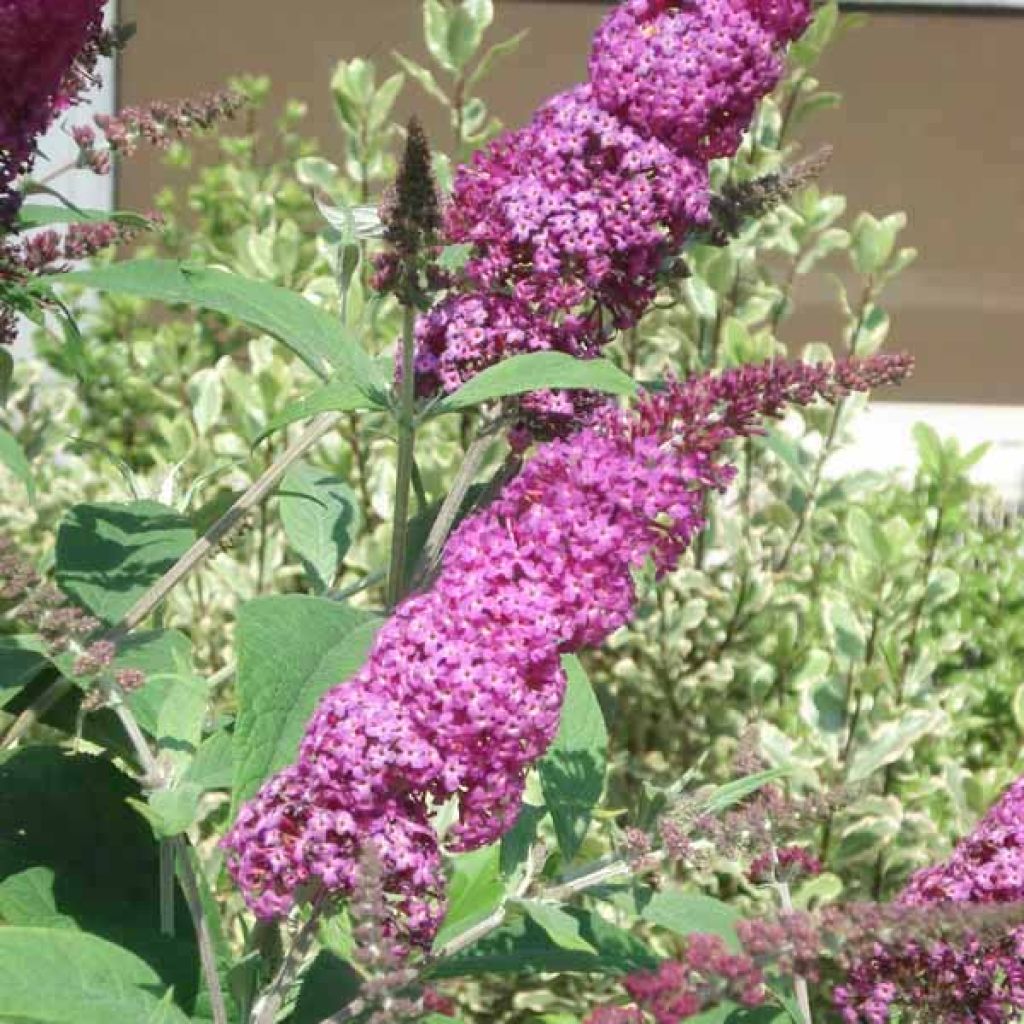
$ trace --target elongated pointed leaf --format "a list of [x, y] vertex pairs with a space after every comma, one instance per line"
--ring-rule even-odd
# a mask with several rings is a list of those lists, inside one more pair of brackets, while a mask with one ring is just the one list
[[281, 595], [256, 599], [243, 606], [239, 614], [237, 637], [238, 659], [238, 716], [234, 741], [235, 752], [234, 809], [256, 792], [262, 781], [295, 758], [303, 731], [321, 696], [332, 686], [342, 682], [360, 668], [380, 622], [377, 617], [326, 599], [301, 595]]
[[596, 954], [597, 951], [592, 944], [581, 936], [581, 921], [560, 907], [536, 900], [523, 900], [518, 905], [533, 922], [543, 929], [550, 939], [559, 947], [563, 949]]
[[551, 813], [560, 848], [567, 859], [571, 859], [577, 852], [588, 830], [593, 811], [602, 794], [607, 766], [608, 736], [600, 706], [582, 666], [575, 657], [565, 657], [563, 661], [568, 680], [560, 727], [554, 743], [538, 767], [546, 803]]
[[0, 427], [0, 464], [6, 467], [24, 486], [31, 502], [35, 503], [35, 485], [30, 464], [18, 441], [4, 428]]
[[528, 918], [519, 918], [509, 922], [467, 949], [437, 964], [430, 969], [430, 976], [438, 978], [472, 976], [493, 973], [581, 972], [617, 975], [657, 967], [658, 959], [639, 939], [595, 914], [575, 909], [568, 909], [564, 912], [579, 921], [579, 935], [595, 952], [563, 948], [553, 941], [545, 930]]
[[38, 649], [32, 637], [7, 636], [0, 639], [0, 709], [13, 698], [43, 669], [47, 666], [48, 661]]
[[255, 446], [274, 433], [293, 423], [303, 421], [326, 412], [356, 411], [382, 407], [381, 403], [370, 397], [350, 379], [335, 378], [307, 395], [289, 404], [276, 416], [272, 419], [254, 441]]
[[62, 275], [61, 281], [113, 293], [128, 294], [165, 303], [186, 305], [217, 312], [271, 335], [286, 345], [319, 375], [326, 379], [339, 370], [369, 392], [379, 387], [379, 379], [372, 360], [334, 316], [316, 306], [298, 294], [274, 285], [218, 270], [167, 260], [137, 260], [114, 263], [103, 267]]
[[113, 222], [142, 227], [148, 226], [152, 223], [148, 218], [136, 213], [117, 211], [110, 211], [53, 204], [26, 204], [19, 209], [18, 216], [19, 225], [24, 228], [33, 228], [61, 224]]
[[461, 410], [493, 399], [547, 389], [573, 389], [592, 390], [616, 395], [633, 396], [637, 390], [636, 382], [605, 359], [581, 360], [560, 352], [537, 352], [514, 356], [483, 371], [437, 405], [440, 413]]
[[735, 927], [742, 916], [737, 910], [721, 901], [700, 893], [675, 890], [665, 890], [654, 894], [642, 910], [643, 919], [682, 936], [701, 933], [715, 935], [722, 939], [730, 949], [738, 951], [740, 946]]

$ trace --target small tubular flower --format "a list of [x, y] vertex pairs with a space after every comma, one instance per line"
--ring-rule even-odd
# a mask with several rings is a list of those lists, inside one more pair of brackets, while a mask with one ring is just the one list
[[357, 876], [361, 844], [372, 838], [381, 861], [383, 885], [395, 902], [395, 926], [409, 942], [427, 946], [443, 911], [440, 842], [430, 826], [434, 810], [454, 800], [458, 818], [445, 839], [452, 850], [470, 850], [494, 841], [512, 826], [518, 813], [527, 771], [555, 737], [565, 683], [560, 657], [600, 644], [631, 617], [634, 604], [633, 570], [651, 559], [662, 573], [675, 565], [701, 526], [704, 494], [726, 487], [734, 471], [720, 458], [725, 442], [754, 431], [763, 417], [776, 415], [790, 402], [804, 403], [899, 380], [909, 370], [907, 359], [882, 356], [832, 367], [782, 363], [740, 369], [676, 384], [646, 397], [631, 411], [604, 409], [577, 435], [543, 444], [493, 503], [465, 520], [450, 538], [435, 586], [404, 601], [380, 631], [362, 671], [324, 696], [306, 731], [296, 763], [273, 778], [241, 812], [226, 841], [228, 865], [251, 907], [263, 917], [284, 913], [310, 884], [337, 895], [350, 895]]

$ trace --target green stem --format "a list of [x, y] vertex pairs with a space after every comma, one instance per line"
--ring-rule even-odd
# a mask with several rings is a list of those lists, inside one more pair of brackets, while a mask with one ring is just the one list
[[[936, 562], [944, 521], [945, 508], [940, 504], [938, 508], [935, 523], [929, 534], [921, 567], [921, 593], [912, 610], [908, 638], [902, 653], [900, 671], [895, 694], [895, 710], [900, 714], [904, 703], [907, 676], [918, 648], [918, 639], [927, 597], [927, 590]], [[879, 900], [882, 891], [885, 873], [885, 854], [880, 851], [876, 858], [873, 875], [872, 890], [873, 898]], [[895, 781], [895, 766], [890, 764], [885, 767], [883, 778], [883, 793], [886, 797], [892, 794]]]
[[[810, 1002], [808, 984], [806, 978], [798, 973], [793, 976], [794, 991], [802, 1024], [813, 1024], [813, 1019]], [[794, 914], [794, 906], [790, 887], [788, 882], [778, 878], [778, 860], [777, 851], [773, 844], [771, 851], [771, 855], [776, 888], [783, 913], [788, 916]]]
[[405, 587], [405, 573], [408, 533], [409, 503], [413, 470], [415, 438], [414, 341], [415, 309], [408, 305], [404, 311], [402, 346], [402, 378], [398, 416], [398, 459], [390, 567], [387, 594], [387, 607], [392, 608], [401, 600]]
[[[786, 569], [816, 510], [825, 468], [837, 441], [846, 401], [840, 398], [835, 404], [823, 443], [813, 468], [805, 502], [796, 526], [775, 568], [776, 573]], [[857, 316], [849, 341], [848, 354], [851, 358], [856, 355], [869, 308], [874, 298], [874, 282], [869, 279], [865, 286]]]

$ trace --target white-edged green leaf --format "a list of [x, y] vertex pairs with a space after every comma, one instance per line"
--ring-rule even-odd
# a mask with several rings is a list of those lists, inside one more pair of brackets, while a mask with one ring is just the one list
[[900, 759], [919, 741], [938, 730], [944, 721], [944, 712], [918, 709], [904, 712], [900, 718], [883, 724], [865, 745], [861, 745], [852, 761], [848, 777], [850, 783], [863, 782], [879, 769]]

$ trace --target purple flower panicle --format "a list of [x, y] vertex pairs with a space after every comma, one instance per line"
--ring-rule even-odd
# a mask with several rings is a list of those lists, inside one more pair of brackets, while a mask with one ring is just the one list
[[[836, 1002], [848, 1024], [884, 1024], [895, 1007], [926, 1009], [930, 1018], [949, 1024], [1002, 1024], [1017, 1019], [1024, 1008], [1024, 926], [1005, 929], [998, 937], [969, 934], [957, 942], [917, 940], [881, 946], [851, 969], [844, 983], [833, 991]], [[983, 906], [1024, 904], [1024, 778], [1013, 783], [970, 835], [963, 839], [946, 862], [916, 872], [897, 902], [908, 908], [954, 909], [963, 904]]]
[[748, 367], [672, 385], [644, 398], [631, 411], [604, 409], [577, 435], [542, 445], [493, 503], [464, 521], [449, 540], [438, 579], [430, 591], [407, 598], [380, 631], [363, 670], [324, 696], [302, 742], [297, 762], [270, 780], [241, 813], [226, 840], [228, 865], [251, 907], [264, 918], [286, 912], [301, 890], [319, 887], [333, 894], [348, 895], [357, 879], [361, 846], [373, 840], [397, 915], [396, 924], [412, 943], [428, 944], [443, 912], [442, 853], [431, 823], [434, 809], [454, 799], [458, 818], [446, 837], [449, 850], [471, 850], [498, 839], [516, 821], [527, 769], [544, 753], [556, 733], [566, 678], [559, 657], [598, 645], [631, 618], [634, 602], [633, 571], [650, 557], [661, 572], [673, 568], [702, 524], [703, 494], [728, 486], [733, 470], [720, 459], [724, 443], [755, 431], [764, 416], [775, 416], [790, 402], [805, 403], [900, 380], [909, 367], [903, 357], [882, 356], [832, 367], [787, 363]]
[[756, 103], [774, 87], [783, 71], [778, 39], [744, 5], [733, 0], [701, 0], [692, 3], [666, 0], [634, 0], [619, 6], [605, 21], [595, 39], [589, 71], [599, 103], [644, 134], [660, 140], [674, 152], [708, 159], [733, 155], [754, 112]]
[[85, 85], [97, 55], [95, 47], [90, 45], [102, 32], [102, 0], [0, 0], [0, 171], [0, 225], [9, 226], [20, 204], [20, 196], [14, 188], [14, 180], [29, 167], [35, 153], [36, 141], [49, 127], [55, 116], [74, 102]]
[[[551, 98], [523, 129], [504, 134], [458, 170], [445, 217], [446, 240], [472, 247], [458, 287], [431, 312], [420, 327], [420, 390], [450, 392], [485, 367], [509, 355], [548, 348], [597, 354], [615, 331], [637, 324], [688, 237], [709, 225], [708, 160], [734, 152], [758, 102], [774, 87], [783, 70], [781, 48], [807, 26], [810, 8], [805, 0], [631, 0], [612, 11], [595, 37], [588, 82]], [[536, 401], [532, 414], [569, 418], [579, 400], [548, 395]], [[464, 312], [468, 294], [473, 297], [475, 349], [460, 329], [447, 329]], [[510, 307], [514, 308], [515, 328], [508, 330]]]

